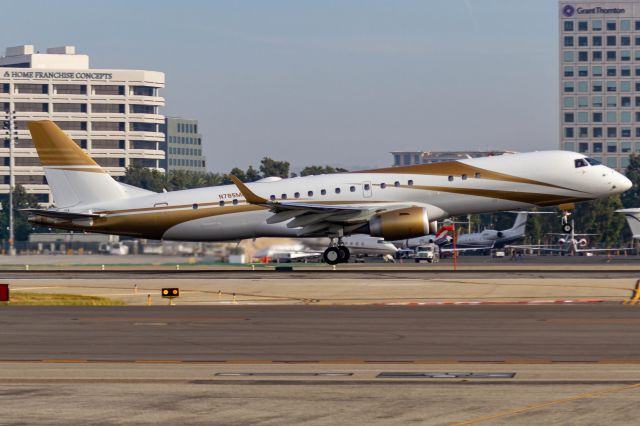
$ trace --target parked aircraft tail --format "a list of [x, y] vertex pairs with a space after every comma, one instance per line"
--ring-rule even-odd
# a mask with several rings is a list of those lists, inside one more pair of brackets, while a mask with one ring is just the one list
[[98, 202], [130, 197], [133, 193], [138, 195], [145, 190], [136, 189], [136, 191], [118, 183], [53, 122], [48, 120], [28, 122], [28, 126], [42, 166], [53, 195], [56, 208], [69, 208], [90, 205]]
[[626, 209], [615, 210], [617, 211], [615, 212], [624, 213], [632, 233], [634, 239], [640, 239], [640, 208], [630, 208]]

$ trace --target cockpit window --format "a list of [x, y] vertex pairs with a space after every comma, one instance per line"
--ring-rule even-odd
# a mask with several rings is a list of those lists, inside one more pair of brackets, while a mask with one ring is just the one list
[[589, 165], [585, 159], [581, 158], [574, 160], [575, 166], [575, 168], [586, 167]]
[[585, 158], [585, 159], [590, 165], [594, 166], [602, 164], [601, 162], [595, 159], [591, 158]]

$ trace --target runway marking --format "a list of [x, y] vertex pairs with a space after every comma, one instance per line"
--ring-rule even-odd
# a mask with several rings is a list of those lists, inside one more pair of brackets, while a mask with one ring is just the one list
[[224, 317], [202, 316], [172, 316], [170, 317], [82, 317], [75, 319], [78, 321], [114, 322], [156, 322], [154, 323], [167, 322], [195, 321], [199, 322], [220, 321], [241, 321], [250, 320], [250, 318], [244, 317]]
[[509, 410], [500, 412], [490, 415], [473, 418], [462, 422], [456, 423], [452, 426], [465, 426], [499, 418], [508, 417], [548, 407], [567, 403], [588, 398], [593, 398], [604, 395], [634, 389], [640, 388], [640, 383], [631, 385], [609, 388], [598, 391], [590, 392], [541, 403], [528, 405], [517, 409]]

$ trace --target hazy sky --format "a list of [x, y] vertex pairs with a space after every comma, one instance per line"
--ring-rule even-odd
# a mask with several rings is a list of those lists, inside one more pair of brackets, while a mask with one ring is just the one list
[[294, 170], [316, 163], [353, 167], [390, 165], [392, 150], [507, 149], [522, 151], [558, 148], [557, 0], [518, 1], [514, 0], [362, 1], [171, 1], [62, 1], [0, 0], [3, 46], [34, 44], [41, 52], [48, 47], [69, 44], [89, 55], [92, 68], [123, 68], [157, 70], [166, 73], [165, 114], [199, 119], [210, 171], [227, 171], [236, 166], [257, 165], [263, 156], [291, 161]]

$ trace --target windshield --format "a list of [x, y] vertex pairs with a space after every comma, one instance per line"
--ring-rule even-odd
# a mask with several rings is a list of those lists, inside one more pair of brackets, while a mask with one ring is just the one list
[[595, 159], [591, 158], [585, 158], [585, 159], [590, 165], [594, 166], [602, 164], [601, 162]]

